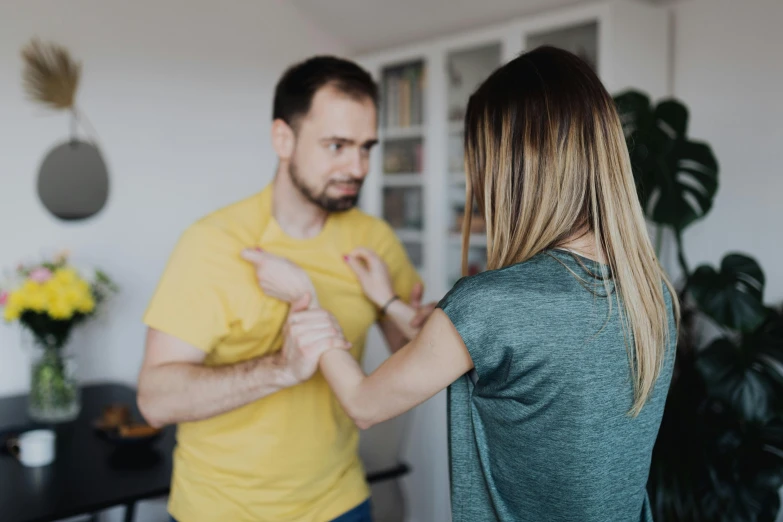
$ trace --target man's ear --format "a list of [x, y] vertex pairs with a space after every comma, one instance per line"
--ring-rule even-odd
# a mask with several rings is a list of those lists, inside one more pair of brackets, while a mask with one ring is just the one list
[[275, 119], [272, 124], [271, 132], [272, 140], [272, 144], [279, 159], [286, 161], [290, 160], [293, 153], [296, 139], [294, 131], [286, 122], [280, 119]]

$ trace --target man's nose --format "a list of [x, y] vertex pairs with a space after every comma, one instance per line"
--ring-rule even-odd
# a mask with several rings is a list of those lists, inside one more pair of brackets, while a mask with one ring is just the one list
[[364, 156], [363, 151], [359, 150], [352, 154], [346, 166], [346, 172], [352, 176], [355, 179], [363, 180], [367, 176], [369, 168], [368, 163], [368, 159]]

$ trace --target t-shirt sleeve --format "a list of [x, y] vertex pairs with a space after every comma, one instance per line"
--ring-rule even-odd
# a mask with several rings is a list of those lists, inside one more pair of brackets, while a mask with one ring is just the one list
[[372, 241], [374, 245], [369, 247], [387, 264], [393, 284], [395, 294], [399, 295], [404, 301], [409, 302], [411, 292], [416, 283], [421, 282], [421, 278], [410, 260], [404, 247], [389, 225], [381, 221], [374, 231]]
[[198, 222], [186, 230], [177, 243], [169, 259], [142, 321], [148, 326], [178, 338], [207, 353], [211, 352], [217, 342], [229, 333], [228, 309], [219, 286], [222, 267], [216, 256], [216, 232]]
[[492, 299], [485, 287], [482, 291], [482, 284], [474, 276], [461, 278], [450, 291], [441, 300], [437, 305], [448, 317], [459, 334], [468, 350], [474, 365], [475, 370], [480, 380], [489, 376], [501, 363], [502, 355], [490, 349], [495, 343], [497, 320], [492, 317], [493, 313], [497, 311], [497, 307], [491, 304]]

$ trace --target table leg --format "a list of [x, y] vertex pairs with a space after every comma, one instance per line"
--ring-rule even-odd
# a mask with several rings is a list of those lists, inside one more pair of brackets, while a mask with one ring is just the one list
[[124, 522], [133, 522], [134, 520], [135, 509], [136, 503], [134, 502], [125, 505], [125, 511]]

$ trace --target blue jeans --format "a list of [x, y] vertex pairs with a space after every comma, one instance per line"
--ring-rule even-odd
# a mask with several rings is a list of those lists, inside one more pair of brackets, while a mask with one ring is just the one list
[[[339, 516], [331, 522], [372, 522], [370, 499], [369, 499], [358, 506]], [[171, 522], [177, 522], [173, 517], [169, 517]]]
[[336, 518], [331, 522], [372, 522], [371, 507], [370, 499], [368, 499], [361, 504]]

